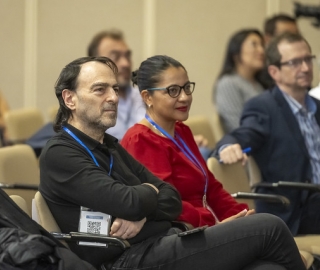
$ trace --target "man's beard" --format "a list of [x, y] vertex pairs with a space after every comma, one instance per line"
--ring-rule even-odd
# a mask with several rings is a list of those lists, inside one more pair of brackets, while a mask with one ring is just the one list
[[[101, 111], [100, 117], [90, 117], [87, 112], [89, 110], [87, 109], [82, 113], [79, 116], [82, 120], [83, 123], [86, 123], [87, 127], [94, 130], [98, 130], [99, 132], [104, 133], [107, 129], [115, 126], [117, 117], [117, 105], [112, 103], [108, 103], [103, 106], [103, 107]], [[112, 115], [111, 115], [107, 118], [103, 115], [105, 110], [115, 110], [114, 116]]]

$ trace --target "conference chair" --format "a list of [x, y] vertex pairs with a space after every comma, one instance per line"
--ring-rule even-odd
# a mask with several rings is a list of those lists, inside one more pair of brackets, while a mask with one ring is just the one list
[[252, 192], [250, 187], [247, 173], [245, 169], [240, 162], [234, 164], [228, 165], [223, 164], [219, 162], [216, 158], [212, 157], [207, 160], [208, 168], [223, 185], [224, 189], [230, 193], [232, 197], [240, 201], [249, 204], [250, 208], [254, 208], [254, 201], [252, 200], [260, 199], [271, 202], [278, 203], [285, 205], [289, 205], [289, 201], [286, 197], [277, 195], [261, 194], [256, 193]]
[[16, 144], [18, 145], [8, 146], [0, 148], [0, 186], [7, 194], [12, 195], [18, 195], [22, 197], [27, 201], [27, 205], [29, 213], [31, 213], [31, 202], [38, 188], [40, 180], [40, 176], [38, 162], [34, 153], [34, 152], [30, 146], [22, 144]]
[[[45, 237], [51, 240], [50, 246], [54, 249], [58, 259], [59, 258], [59, 269], [86, 269], [91, 270], [96, 268], [90, 266], [88, 263], [83, 262], [73, 255], [60, 241], [47, 231], [43, 227], [33, 220], [0, 188], [0, 224], [1, 228], [6, 229], [13, 229], [17, 231], [17, 233], [21, 232], [24, 236], [26, 232], [32, 235], [36, 236], [40, 235]], [[50, 256], [50, 260], [45, 260], [49, 257], [44, 256], [45, 263], [48, 262], [55, 265], [54, 269], [56, 269], [58, 266], [55, 262], [55, 256]], [[10, 238], [10, 244], [19, 243]], [[38, 242], [35, 236], [34, 240], [36, 241], [34, 243], [36, 247]], [[97, 239], [101, 242], [106, 241], [105, 239]], [[110, 241], [106, 243], [111, 246], [112, 244]], [[49, 267], [49, 266], [45, 269], [52, 269], [53, 266]], [[82, 238], [78, 238], [74, 241], [82, 240]], [[96, 238], [94, 238], [94, 242], [98, 242]], [[24, 255], [23, 249], [20, 254]], [[2, 239], [2, 242], [6, 241], [6, 239]], [[85, 239], [85, 241], [89, 241], [89, 239]], [[105, 269], [102, 266], [101, 269]], [[89, 236], [88, 238], [93, 238]]]
[[[309, 184], [311, 183], [305, 183], [287, 182], [281, 181], [274, 183], [262, 183], [262, 178], [260, 170], [253, 157], [249, 157], [248, 162], [248, 179], [251, 187], [257, 187], [261, 186], [273, 188], [279, 188], [277, 187], [286, 188], [290, 188], [307, 189], [315, 191], [319, 191], [319, 185]], [[295, 240], [298, 246], [298, 247], [311, 253], [320, 256], [320, 235], [300, 235], [295, 237]]]
[[20, 196], [18, 195], [10, 195], [10, 197], [19, 207], [21, 209], [30, 217], [31, 217], [27, 204], [26, 200]]
[[[289, 205], [290, 201], [286, 197], [278, 195], [274, 195], [266, 194], [255, 193], [251, 191], [250, 183], [248, 175], [248, 172], [250, 172], [252, 177], [254, 172], [259, 177], [260, 172], [256, 164], [250, 164], [247, 171], [246, 167], [242, 166], [241, 162], [229, 165], [224, 164], [219, 162], [216, 158], [211, 157], [207, 161], [208, 168], [223, 185], [223, 186], [236, 200], [244, 198], [246, 199], [250, 199], [250, 201], [245, 201], [251, 209], [255, 209], [254, 208], [253, 200], [263, 200], [284, 205]], [[299, 236], [301, 235], [294, 237], [294, 238], [300, 251], [304, 251], [310, 253], [318, 258], [320, 255], [320, 235], [309, 235]], [[259, 181], [251, 179], [251, 182], [255, 183], [255, 187], [257, 187]], [[252, 157], [248, 158], [252, 160]]]
[[39, 109], [33, 108], [23, 108], [21, 109], [11, 110], [7, 112], [4, 116], [4, 118], [7, 130], [8, 140], [9, 140], [8, 144], [12, 144], [23, 143], [44, 125], [44, 120], [42, 114]]
[[214, 134], [210, 123], [207, 117], [200, 115], [197, 116], [192, 116], [188, 118], [189, 119], [185, 121], [185, 124], [189, 126], [191, 130], [193, 135], [203, 135], [208, 141], [208, 147], [212, 149], [215, 145], [217, 141]]
[[49, 209], [45, 200], [39, 191], [35, 195], [33, 202], [32, 213], [32, 219], [36, 221], [39, 224], [46, 230], [51, 233], [54, 237], [60, 240], [64, 245], [68, 247], [67, 242], [76, 242], [80, 241], [106, 243], [106, 249], [110, 245], [114, 245], [118, 246], [123, 249], [126, 249], [130, 247], [129, 241], [115, 237], [111, 237], [106, 235], [98, 234], [83, 233], [77, 232], [61, 233], [60, 229]]

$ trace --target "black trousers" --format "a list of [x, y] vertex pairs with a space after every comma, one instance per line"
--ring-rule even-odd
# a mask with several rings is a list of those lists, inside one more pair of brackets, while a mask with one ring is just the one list
[[298, 234], [320, 234], [320, 193], [316, 192], [311, 194], [310, 194], [305, 205], [304, 204], [303, 209], [299, 227]]
[[166, 235], [152, 237], [143, 242], [134, 245], [122, 254], [119, 258], [113, 265], [112, 270], [129, 269], [158, 270], [162, 269], [167, 270], [232, 270], [243, 269], [247, 270], [280, 269], [284, 269], [301, 270], [305, 268], [296, 245], [289, 230], [282, 220], [270, 214], [256, 214], [251, 216], [240, 218], [234, 221], [228, 222], [207, 228], [205, 231], [182, 237], [178, 237], [176, 233], [176, 229], [170, 229]]

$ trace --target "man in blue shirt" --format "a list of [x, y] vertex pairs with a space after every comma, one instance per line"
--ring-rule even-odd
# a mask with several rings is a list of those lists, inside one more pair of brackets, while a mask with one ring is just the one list
[[114, 29], [101, 32], [95, 35], [88, 47], [88, 56], [104, 56], [109, 58], [117, 65], [118, 71], [117, 79], [119, 84], [119, 96], [118, 113], [116, 125], [108, 130], [107, 132], [115, 137], [120, 141], [127, 130], [127, 129], [144, 118], [145, 112], [146, 110], [138, 89], [132, 86], [131, 81], [132, 62], [131, 57], [131, 51], [125, 42], [124, 37], [121, 31]]
[[[281, 181], [306, 182], [320, 184], [320, 102], [308, 95], [313, 76], [313, 57], [309, 44], [300, 34], [286, 33], [272, 40], [266, 52], [268, 70], [276, 85], [273, 89], [262, 94], [248, 101], [244, 109], [241, 119], [240, 127], [224, 137], [217, 145], [216, 152], [225, 164], [229, 164], [241, 161], [245, 163], [248, 156], [241, 150], [251, 146], [251, 153], [260, 169], [263, 181], [271, 183]], [[320, 194], [305, 190], [294, 189], [274, 189], [260, 188], [258, 192], [283, 195], [287, 197], [292, 204], [287, 208], [274, 204], [258, 201], [256, 207], [257, 212], [269, 212], [282, 218], [287, 224], [294, 235], [299, 234], [320, 233]]]

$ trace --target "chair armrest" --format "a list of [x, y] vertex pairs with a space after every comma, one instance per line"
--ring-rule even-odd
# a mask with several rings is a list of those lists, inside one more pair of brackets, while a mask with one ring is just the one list
[[7, 189], [19, 189], [34, 190], [38, 190], [38, 185], [30, 184], [18, 184], [20, 183], [12, 184], [0, 183], [0, 188]]
[[70, 232], [69, 234], [52, 232], [51, 234], [57, 239], [62, 240], [64, 240], [68, 242], [72, 241], [73, 242], [81, 241], [90, 242], [97, 242], [120, 247], [125, 250], [126, 249], [130, 247], [130, 245], [128, 241], [120, 238], [107, 236], [108, 235], [99, 234], [95, 234], [79, 232]]
[[183, 231], [185, 231], [190, 230], [194, 228], [193, 225], [192, 225], [189, 223], [181, 221], [172, 221], [171, 223], [173, 227], [175, 227]]
[[256, 193], [238, 192], [230, 195], [234, 198], [243, 199], [250, 199], [254, 200], [258, 199], [262, 200], [276, 203], [280, 203], [283, 205], [287, 206], [291, 203], [290, 202], [286, 197], [279, 195], [262, 194]]
[[272, 188], [289, 188], [294, 189], [309, 190], [316, 191], [320, 192], [320, 185], [316, 184], [306, 183], [297, 182], [279, 181], [280, 182], [271, 183], [267, 183], [263, 182], [255, 184], [251, 187], [254, 189], [261, 187]]

